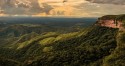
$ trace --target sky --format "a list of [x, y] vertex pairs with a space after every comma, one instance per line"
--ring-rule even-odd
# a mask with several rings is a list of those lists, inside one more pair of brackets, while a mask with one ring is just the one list
[[105, 15], [121, 14], [125, 14], [125, 0], [0, 0], [0, 16], [70, 16], [68, 17], [72, 16], [87, 17], [97, 17]]

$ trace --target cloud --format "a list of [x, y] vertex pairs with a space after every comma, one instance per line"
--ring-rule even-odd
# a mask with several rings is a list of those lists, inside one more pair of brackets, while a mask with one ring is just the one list
[[[54, 15], [52, 16], [57, 15], [55, 16], [60, 15], [67, 15], [65, 16], [69, 15], [67, 16], [72, 15], [77, 15], [75, 14], [79, 12], [76, 12], [77, 10], [76, 11], [74, 6], [79, 5], [79, 4], [84, 2], [84, 0], [78, 0], [80, 1], [72, 0], [0, 0], [0, 7], [4, 14], [13, 15], [39, 15], [37, 16], [42, 15], [40, 16], [45, 15]], [[64, 1], [66, 2], [63, 2]]]
[[54, 16], [68, 16], [73, 15], [74, 9], [73, 7], [69, 6], [59, 6], [61, 7], [56, 7], [50, 11], [50, 14]]
[[44, 12], [49, 15], [50, 13], [49, 12], [54, 8], [46, 3], [41, 4], [43, 5], [43, 12]]
[[56, 16], [84, 16], [91, 17], [96, 16], [100, 16], [110, 14], [121, 14], [125, 12], [125, 0], [0, 0], [0, 15], [28, 15], [35, 16], [33, 15], [41, 16], [45, 16], [49, 15]]
[[125, 5], [125, 0], [85, 0], [93, 3], [94, 3], [107, 4], [112, 4], [121, 5]]
[[38, 2], [38, 0], [0, 0], [0, 10], [3, 10], [4, 14], [15, 15], [31, 15], [40, 13], [44, 13], [49, 14], [49, 11], [54, 8], [46, 3], [42, 3], [43, 7], [42, 8]]
[[91, 17], [92, 16], [99, 17], [104, 15], [108, 15], [111, 14], [109, 15], [115, 14], [113, 15], [120, 14], [124, 14], [125, 10], [125, 5], [121, 5], [111, 4], [105, 4], [95, 3], [90, 2], [86, 3], [82, 3], [76, 6], [75, 7], [78, 13], [83, 15], [84, 17], [84, 12], [85, 14], [86, 12], [85, 17], [87, 13], [89, 17], [90, 16]]

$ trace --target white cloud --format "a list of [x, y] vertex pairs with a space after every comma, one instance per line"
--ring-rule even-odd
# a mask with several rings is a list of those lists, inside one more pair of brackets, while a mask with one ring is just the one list
[[[51, 13], [56, 11], [56, 14], [59, 10], [61, 15], [64, 14], [62, 15], [70, 14], [72, 16], [86, 16], [90, 17], [95, 16], [100, 16], [108, 14], [121, 14], [125, 12], [125, 5], [123, 5], [124, 1], [124, 0], [111, 0], [113, 1], [109, 0], [67, 0], [67, 2], [63, 2], [63, 0], [11, 0], [11, 2], [7, 4], [6, 2], [5, 4], [5, 0], [0, 0], [0, 5], [2, 12], [4, 12], [5, 14], [14, 15], [34, 15], [36, 14], [40, 16], [45, 15], [50, 15], [54, 13]], [[118, 3], [119, 4], [114, 3], [117, 1]], [[98, 2], [98, 1], [102, 1], [103, 2]], [[107, 3], [107, 2], [111, 2], [111, 3]], [[11, 7], [9, 6], [7, 5], [11, 5]], [[112, 2], [114, 4], [111, 4]], [[0, 13], [2, 14], [4, 13]], [[71, 10], [68, 10], [69, 9]]]

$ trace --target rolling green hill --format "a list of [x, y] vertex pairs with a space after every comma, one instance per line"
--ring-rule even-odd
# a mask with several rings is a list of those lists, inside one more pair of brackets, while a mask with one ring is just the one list
[[6, 45], [1, 48], [2, 51], [0, 52], [1, 56], [3, 56], [9, 59], [12, 59], [19, 62], [25, 66], [36, 66], [45, 65], [50, 66], [51, 63], [51, 66], [60, 65], [62, 66], [69, 65], [69, 66], [78, 65], [99, 65], [103, 64], [103, 59], [109, 55], [114, 51], [117, 46], [117, 42], [116, 37], [117, 37], [118, 29], [110, 28], [106, 27], [92, 26], [94, 27], [87, 28], [83, 30], [77, 32], [73, 32], [64, 34], [53, 32], [51, 32], [43, 34], [32, 33], [30, 34], [25, 34], [22, 36], [18, 38], [19, 39], [15, 41], [11, 44]]
[[[53, 30], [51, 30], [52, 28], [42, 31], [41, 29], [46, 28], [45, 26], [43, 27], [42, 25], [42, 27], [38, 25], [31, 25], [21, 24], [19, 25], [12, 25], [8, 27], [4, 28], [0, 30], [0, 43], [1, 41], [0, 48], [0, 66], [124, 66], [125, 64], [125, 44], [124, 46], [125, 40], [125, 31], [119, 31], [119, 28], [115, 28], [99, 26], [94, 25], [89, 27], [83, 28], [79, 28], [79, 30], [77, 30], [71, 29], [71, 31], [61, 32], [55, 29]], [[114, 16], [112, 17], [111, 15], [111, 18], [114, 18]], [[64, 31], [66, 30], [62, 30], [60, 31]]]

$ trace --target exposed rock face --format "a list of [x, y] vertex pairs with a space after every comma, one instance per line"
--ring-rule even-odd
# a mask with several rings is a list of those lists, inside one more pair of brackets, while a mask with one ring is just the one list
[[109, 16], [104, 16], [98, 19], [98, 22], [97, 20], [96, 25], [101, 26], [109, 27], [114, 28], [119, 28], [119, 30], [125, 30], [124, 26], [123, 28], [123, 24], [122, 20], [118, 20], [116, 19], [116, 15], [111, 15], [113, 16], [109, 15], [111, 16], [107, 15]]

